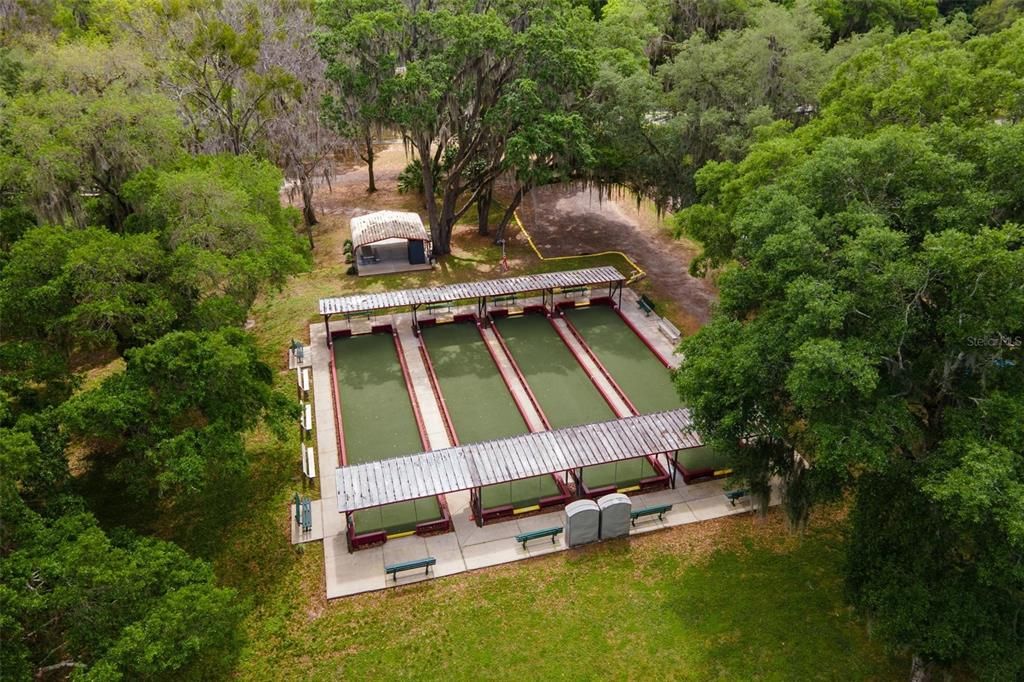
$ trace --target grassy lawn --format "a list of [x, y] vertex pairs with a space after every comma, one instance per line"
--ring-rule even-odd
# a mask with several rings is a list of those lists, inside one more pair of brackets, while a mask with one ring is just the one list
[[[290, 547], [288, 502], [295, 491], [318, 496], [304, 484], [297, 460], [297, 435], [282, 444], [262, 431], [250, 439], [251, 475], [219, 491], [190, 515], [178, 513], [154, 524], [166, 536], [213, 563], [221, 582], [237, 589], [248, 608], [243, 641], [232, 664], [239, 679], [322, 678], [331, 679], [696, 679], [901, 679], [908, 666], [869, 640], [864, 625], [843, 605], [839, 575], [842, 521], [838, 510], [818, 515], [804, 537], [788, 535], [776, 510], [764, 524], [745, 516], [682, 527], [575, 551], [328, 603], [324, 597], [322, 543]], [[372, 278], [346, 277], [344, 263], [331, 261], [343, 238], [328, 224], [321, 235], [316, 270], [292, 279], [285, 290], [263, 298], [254, 309], [255, 331], [266, 361], [279, 370], [277, 385], [284, 394], [293, 395], [293, 375], [283, 370], [289, 338], [307, 339], [318, 297], [362, 290], [418, 286], [501, 276], [500, 250], [468, 226], [455, 236], [455, 253], [433, 272]], [[509, 245], [510, 275], [611, 263], [627, 274], [629, 266], [610, 257], [538, 261], [522, 239]]]
[[777, 512], [764, 524], [741, 517], [688, 526], [392, 590], [322, 603], [320, 544], [290, 559], [291, 568], [249, 620], [249, 641], [238, 662], [238, 675], [245, 679], [277, 679], [285, 670], [292, 678], [367, 679], [763, 679], [898, 679], [907, 668], [904, 661], [886, 657], [842, 603], [837, 568], [840, 557], [840, 524], [833, 509], [801, 540], [787, 535]]

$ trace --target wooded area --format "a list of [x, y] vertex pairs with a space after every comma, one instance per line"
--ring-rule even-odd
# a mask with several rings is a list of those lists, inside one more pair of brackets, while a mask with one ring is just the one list
[[[842, 575], [848, 600], [890, 650], [912, 655], [914, 680], [951, 672], [996, 680], [1024, 679], [1024, 14], [1021, 0], [794, 0], [501, 0], [487, 3], [464, 0], [0, 0], [0, 671], [9, 679], [129, 679], [231, 677], [253, 596], [224, 585], [212, 567], [167, 539], [166, 527], [213, 517], [209, 502], [232, 480], [253, 477], [252, 438], [283, 441], [298, 407], [274, 382], [277, 358], [244, 328], [255, 303], [312, 266], [317, 189], [328, 187], [338, 164], [357, 158], [367, 164], [367, 191], [374, 192], [374, 153], [385, 137], [400, 136], [410, 153], [399, 186], [421, 199], [438, 257], [451, 253], [453, 226], [474, 209], [479, 232], [502, 241], [521, 202], [533, 188], [560, 182], [623, 188], [667, 211], [676, 233], [701, 245], [692, 273], [716, 278], [721, 298], [710, 324], [683, 341], [677, 384], [705, 439], [731, 456], [755, 495], [766, 496], [770, 477], [782, 479], [786, 516], [799, 534], [820, 504], [846, 499], [850, 509]], [[290, 191], [302, 209], [281, 202]]]

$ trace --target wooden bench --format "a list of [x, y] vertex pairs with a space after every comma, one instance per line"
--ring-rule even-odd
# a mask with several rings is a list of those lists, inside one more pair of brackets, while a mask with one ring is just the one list
[[636, 519], [646, 516], [657, 515], [659, 520], [663, 519], [665, 514], [672, 509], [673, 505], [669, 504], [667, 505], [662, 505], [652, 506], [635, 510], [630, 512], [631, 525], [636, 526]]
[[524, 551], [528, 541], [544, 537], [551, 537], [552, 543], [556, 543], [556, 537], [563, 532], [563, 527], [553, 527], [549, 528], [526, 532], [515, 536], [516, 542], [522, 544]]
[[736, 506], [736, 503], [738, 500], [748, 496], [749, 492], [747, 489], [735, 489], [737, 490], [727, 491], [724, 493], [726, 497], [730, 502], [732, 506]]
[[429, 576], [430, 567], [436, 565], [436, 559], [433, 557], [426, 557], [421, 559], [393, 564], [385, 566], [385, 573], [392, 575], [394, 580], [397, 581], [397, 574], [401, 571], [419, 568], [425, 568], [425, 574]]
[[645, 295], [641, 295], [637, 302], [638, 306], [644, 311], [646, 316], [648, 316], [656, 310], [656, 306], [654, 302]]
[[663, 318], [658, 323], [658, 328], [660, 332], [674, 344], [679, 342], [681, 338], [681, 333], [671, 322]]

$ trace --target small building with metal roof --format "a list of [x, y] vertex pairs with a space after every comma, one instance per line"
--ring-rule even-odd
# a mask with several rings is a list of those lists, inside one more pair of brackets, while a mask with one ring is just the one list
[[350, 224], [355, 265], [359, 275], [383, 274], [404, 271], [430, 269], [431, 241], [429, 232], [416, 212], [389, 211], [376, 212], [352, 218]]

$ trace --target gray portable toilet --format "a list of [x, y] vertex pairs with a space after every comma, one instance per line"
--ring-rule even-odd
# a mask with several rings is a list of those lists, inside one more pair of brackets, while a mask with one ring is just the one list
[[631, 499], [626, 495], [621, 493], [610, 493], [598, 499], [597, 503], [600, 510], [600, 536], [601, 540], [629, 535], [631, 520], [630, 514], [632, 509]]
[[587, 499], [575, 501], [567, 505], [564, 510], [565, 518], [565, 538], [567, 546], [574, 547], [599, 540], [600, 512], [597, 502]]

